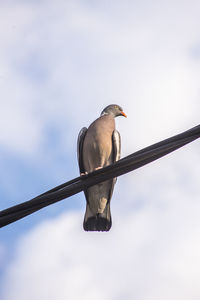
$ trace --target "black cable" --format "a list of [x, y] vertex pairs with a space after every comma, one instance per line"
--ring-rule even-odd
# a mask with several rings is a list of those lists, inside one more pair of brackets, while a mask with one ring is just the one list
[[182, 133], [152, 145], [136, 152], [120, 160], [113, 164], [83, 176], [75, 178], [48, 191], [32, 199], [4, 210], [0, 211], [0, 227], [5, 226], [35, 212], [44, 207], [69, 197], [84, 190], [89, 187], [96, 184], [115, 177], [120, 176], [141, 167], [170, 153], [200, 137], [200, 125], [195, 127]]

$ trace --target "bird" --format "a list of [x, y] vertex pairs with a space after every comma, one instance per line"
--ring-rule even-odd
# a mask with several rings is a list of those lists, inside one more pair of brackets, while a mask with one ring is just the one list
[[[79, 132], [77, 143], [77, 155], [80, 174], [81, 176], [112, 164], [120, 159], [121, 151], [121, 140], [120, 133], [115, 128], [115, 117], [122, 116], [127, 117], [120, 106], [116, 104], [111, 104], [104, 108], [100, 115], [88, 128], [84, 127]], [[84, 231], [109, 231], [112, 225], [112, 221], [110, 207], [110, 203], [113, 192], [114, 186], [116, 182], [117, 178], [113, 178], [90, 187], [84, 190], [86, 201], [86, 209], [83, 224]]]

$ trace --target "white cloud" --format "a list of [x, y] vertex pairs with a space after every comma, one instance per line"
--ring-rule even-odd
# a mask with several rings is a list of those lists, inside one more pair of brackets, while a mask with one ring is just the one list
[[[117, 126], [121, 132], [123, 156], [150, 144], [185, 130], [199, 123], [199, 80], [200, 76], [199, 59], [192, 55], [192, 51], [199, 43], [200, 20], [199, 15], [199, 1], [154, 2], [150, 4], [145, 1], [136, 2], [125, 1], [122, 6], [121, 1], [110, 2], [104, 1], [84, 4], [80, 1], [63, 1], [32, 1], [0, 5], [1, 68], [0, 77], [1, 96], [0, 141], [1, 147], [28, 158], [37, 156], [51, 162], [45, 147], [46, 131], [51, 127], [56, 128], [60, 134], [60, 144], [64, 152], [71, 155], [76, 150], [76, 137], [81, 126], [88, 126], [107, 104], [115, 102], [121, 104], [128, 116], [128, 120], [117, 118]], [[56, 219], [40, 224], [24, 236], [19, 242], [15, 259], [11, 262], [5, 276], [4, 300], [43, 299], [135, 299], [139, 300], [148, 299], [190, 299], [195, 300], [199, 298], [198, 270], [200, 266], [199, 254], [199, 191], [199, 144], [196, 142], [153, 164], [120, 178], [116, 187], [112, 205], [113, 215], [113, 228], [108, 234], [86, 233], [82, 231], [82, 214], [70, 212]]]
[[[137, 209], [133, 209], [124, 198], [124, 205], [129, 205], [129, 212], [124, 213], [117, 209], [113, 209], [113, 227], [109, 233], [87, 233], [82, 230], [82, 224], [83, 214], [71, 212], [63, 215], [55, 219], [44, 222], [24, 236], [19, 242], [15, 259], [10, 265], [5, 276], [3, 300], [9, 300], [15, 298], [16, 300], [31, 299], [82, 299], [119, 299], [123, 298], [130, 299], [134, 298], [139, 299], [189, 299], [196, 299], [200, 292], [198, 277], [200, 265], [199, 253], [200, 249], [199, 236], [200, 225], [199, 218], [200, 207], [198, 194], [190, 196], [178, 185], [170, 189], [172, 201], [165, 201], [164, 205], [159, 204], [155, 197], [165, 198], [169, 197], [168, 187], [163, 184], [163, 191], [155, 192], [148, 195], [148, 190], [144, 196], [148, 197], [148, 203]], [[112, 205], [114, 206], [115, 196]]]
[[[0, 143], [11, 150], [31, 155], [41, 155], [44, 150], [43, 142], [48, 126], [53, 124], [59, 131], [63, 140], [63, 145], [69, 152], [74, 149], [77, 133], [80, 127], [89, 124], [100, 112], [104, 106], [111, 102], [117, 102], [125, 108], [130, 119], [126, 122], [120, 122], [123, 136], [125, 153], [129, 154], [135, 144], [142, 146], [168, 134], [173, 134], [177, 130], [183, 130], [198, 123], [197, 107], [199, 100], [199, 61], [191, 55], [191, 49], [197, 45], [199, 40], [199, 19], [196, 14], [199, 6], [199, 1], [193, 1], [189, 10], [187, 1], [183, 3], [175, 2], [158, 4], [154, 2], [150, 5], [145, 2], [139, 3], [126, 2], [123, 6], [118, 1], [114, 8], [104, 2], [95, 6], [85, 5], [78, 1], [69, 2], [59, 1], [59, 5], [52, 1], [32, 2], [26, 3], [21, 2], [1, 6], [1, 28], [7, 28], [8, 34], [1, 30], [1, 37], [2, 45], [1, 49], [3, 66], [1, 73], [2, 98], [1, 127], [5, 129], [0, 134]], [[133, 142], [126, 134], [127, 125], [136, 129]]]

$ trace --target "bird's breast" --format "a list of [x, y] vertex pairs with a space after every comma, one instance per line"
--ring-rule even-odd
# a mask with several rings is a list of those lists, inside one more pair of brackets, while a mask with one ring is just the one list
[[90, 172], [99, 167], [103, 167], [112, 163], [112, 134], [115, 127], [114, 118], [105, 118], [106, 116], [98, 119], [93, 123], [91, 125], [88, 129], [84, 142], [83, 147], [83, 159], [84, 163], [85, 171]]

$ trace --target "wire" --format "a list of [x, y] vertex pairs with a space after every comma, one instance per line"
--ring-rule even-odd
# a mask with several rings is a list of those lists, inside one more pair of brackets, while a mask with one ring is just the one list
[[91, 186], [112, 178], [117, 177], [134, 170], [162, 157], [195, 140], [200, 137], [200, 124], [182, 133], [169, 138], [138, 151], [120, 160], [113, 164], [101, 169], [95, 171], [86, 175], [75, 178], [52, 189], [30, 200], [0, 211], [0, 228], [18, 220], [35, 212], [40, 209], [69, 197], [82, 191], [90, 187]]

